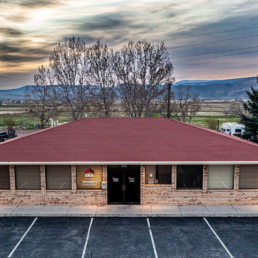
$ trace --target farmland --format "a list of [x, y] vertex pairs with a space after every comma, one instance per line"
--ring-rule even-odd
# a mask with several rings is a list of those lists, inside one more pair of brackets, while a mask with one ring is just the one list
[[[203, 127], [207, 127], [205, 120], [206, 118], [211, 117], [215, 118], [215, 119], [219, 120], [220, 124], [224, 122], [239, 122], [239, 116], [225, 116], [224, 111], [230, 109], [231, 101], [201, 101], [201, 110], [196, 117], [192, 119], [192, 124]], [[0, 127], [4, 126], [4, 115], [12, 117], [15, 122], [16, 126], [20, 126], [21, 124], [26, 122], [27, 129], [32, 129], [34, 124], [39, 122], [39, 119], [32, 114], [26, 112], [24, 106], [20, 105], [15, 105], [10, 105], [0, 107]], [[67, 113], [62, 112], [53, 119], [58, 121], [60, 123], [72, 121], [72, 117]], [[125, 114], [117, 104], [114, 108], [114, 112], [112, 113], [112, 117], [122, 117], [126, 116]], [[87, 117], [94, 117], [94, 115], [90, 113], [87, 113]], [[176, 119], [173, 116], [172, 119]]]

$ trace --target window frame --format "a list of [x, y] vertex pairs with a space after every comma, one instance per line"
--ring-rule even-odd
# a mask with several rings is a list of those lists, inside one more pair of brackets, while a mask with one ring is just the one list
[[[46, 191], [71, 191], [72, 189], [72, 166], [70, 165], [45, 165], [45, 177], [46, 187]], [[47, 167], [49, 166], [65, 166], [70, 167], [70, 189], [48, 189], [48, 183], [47, 176], [48, 178], [47, 174], [48, 173], [47, 171]]]
[[[145, 168], [145, 185], [148, 186], [171, 186], [172, 184], [172, 165], [146, 165]], [[161, 166], [169, 166], [170, 168], [170, 183], [159, 183], [159, 179], [157, 178], [158, 172], [158, 167]], [[155, 166], [155, 175], [154, 184], [150, 184], [146, 183], [146, 176], [147, 166]], [[158, 183], [155, 183], [155, 180], [158, 180]]]
[[[204, 183], [203, 177], [204, 173], [204, 165], [177, 165], [176, 174], [176, 190], [179, 191], [203, 191]], [[188, 189], [182, 188], [178, 188], [178, 167], [180, 167], [181, 166], [192, 166], [192, 167], [196, 166], [200, 166], [202, 167], [201, 182], [201, 188], [186, 188]]]
[[11, 184], [10, 173], [10, 169], [9, 165], [2, 165], [0, 166], [8, 167], [8, 171], [9, 181], [9, 188], [0, 188], [0, 191], [10, 191], [11, 189]]
[[[15, 190], [18, 191], [41, 191], [42, 189], [41, 178], [40, 165], [16, 165], [14, 166], [15, 182]], [[17, 184], [17, 169], [16, 171], [17, 166], [38, 166], [39, 168], [39, 174], [40, 184], [40, 188], [38, 189], [18, 189]]]
[[78, 188], [78, 167], [81, 166], [92, 166], [90, 165], [76, 165], [76, 187], [77, 191], [103, 191], [102, 187], [103, 177], [103, 166], [101, 165], [91, 165], [94, 166], [100, 166], [101, 168], [101, 179], [102, 179], [100, 183], [101, 184], [99, 188]]
[[[221, 166], [221, 165], [208, 165], [208, 169], [207, 184], [207, 190], [210, 191], [234, 191], [235, 179], [235, 165], [227, 165], [229, 166], [233, 166], [233, 174], [232, 172], [233, 180], [233, 185], [231, 189], [217, 188], [209, 188], [208, 184], [209, 182], [209, 167], [212, 166]], [[222, 167], [223, 166], [225, 165], [222, 165]], [[227, 166], [226, 164], [225, 166]]]
[[[239, 190], [242, 191], [257, 191], [258, 190], [258, 186], [257, 188], [240, 188], [240, 184], [241, 170], [241, 166], [257, 166], [257, 175], [258, 173], [258, 165], [256, 164], [252, 164], [248, 165], [240, 165], [239, 168]], [[257, 176], [258, 178], [258, 175]]]

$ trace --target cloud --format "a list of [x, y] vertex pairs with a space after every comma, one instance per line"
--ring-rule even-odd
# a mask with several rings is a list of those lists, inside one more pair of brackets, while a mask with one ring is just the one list
[[[258, 22], [256, 12], [257, 0], [218, 0], [214, 1], [206, 0], [155, 0], [139, 0], [135, 1], [113, 0], [106, 1], [80, 0], [0, 0], [1, 15], [0, 20], [0, 55], [1, 59], [0, 66], [4, 68], [0, 75], [4, 71], [16, 73], [33, 70], [42, 63], [47, 66], [47, 60], [50, 54], [59, 42], [63, 42], [73, 36], [78, 37], [85, 41], [88, 46], [95, 43], [97, 39], [117, 51], [130, 40], [136, 41], [144, 39], [150, 42], [156, 42], [164, 40], [168, 48], [176, 46], [189, 45], [237, 37], [244, 35], [258, 34], [258, 29], [177, 39], [182, 37], [235, 29], [246, 28], [258, 26]], [[250, 67], [245, 64], [241, 64], [241, 60], [246, 60], [246, 55], [232, 57], [212, 59], [182, 63], [178, 63], [175, 61], [206, 57], [215, 55], [205, 55], [174, 59], [174, 57], [226, 50], [248, 46], [255, 46], [258, 37], [219, 43], [195, 46], [185, 48], [169, 49], [170, 57], [175, 66], [175, 76], [181, 79], [191, 76], [200, 79], [215, 71], [218, 79], [223, 70], [223, 77], [230, 68], [232, 77], [237, 62], [242, 65], [242, 70], [247, 72]], [[249, 58], [250, 64], [256, 67], [257, 59]], [[218, 55], [228, 54], [226, 52]], [[228, 62], [223, 63], [223, 59]]]
[[20, 6], [28, 8], [33, 8], [50, 7], [55, 6], [60, 4], [60, 1], [54, 0], [25, 0], [20, 2]]
[[39, 61], [45, 58], [45, 56], [41, 55], [42, 56], [38, 56], [26, 55], [28, 56], [20, 55], [10, 55], [6, 54], [8, 55], [1, 55], [0, 57], [0, 61], [5, 62], [15, 62], [13, 63], [19, 62], [19, 63], [35, 61]]
[[0, 3], [2, 3], [10, 5], [18, 5], [22, 7], [29, 8], [34, 8], [49, 7], [60, 4], [60, 1], [58, 0], [0, 0]]
[[32, 64], [36, 62], [38, 63], [49, 57], [51, 51], [51, 47], [47, 44], [35, 46], [35, 43], [33, 46], [31, 41], [27, 40], [22, 40], [24, 41], [10, 42], [0, 42], [0, 60], [4, 66], [11, 68], [10, 64], [16, 64], [17, 67], [21, 67], [23, 62], [24, 63], [31, 62], [33, 69], [33, 65], [34, 67], [36, 66]]
[[115, 29], [119, 29], [132, 28], [136, 29], [141, 27], [141, 25], [137, 24], [136, 25], [134, 19], [127, 18], [127, 16], [116, 13], [108, 13], [110, 14], [100, 15], [96, 15], [81, 23], [78, 27], [81, 30], [91, 31], [98, 30], [106, 30], [111, 31]]
[[6, 36], [20, 36], [24, 34], [21, 30], [14, 29], [12, 28], [4, 27], [0, 27], [0, 34], [2, 34]]
[[0, 54], [4, 54], [18, 52], [20, 51], [20, 47], [16, 46], [12, 46], [7, 42], [0, 42]]

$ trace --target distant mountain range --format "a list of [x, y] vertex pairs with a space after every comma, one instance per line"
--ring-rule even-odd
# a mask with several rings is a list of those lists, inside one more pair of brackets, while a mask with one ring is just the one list
[[[252, 86], [256, 89], [258, 89], [258, 86], [256, 77], [251, 77], [247, 78], [242, 78], [223, 80], [185, 80], [173, 83], [172, 89], [175, 93], [176, 98], [178, 93], [178, 88], [181, 84], [183, 88], [189, 87], [192, 93], [198, 93], [200, 99], [215, 99], [222, 100], [233, 99], [237, 99], [241, 98], [243, 99], [247, 99], [246, 90], [249, 90]], [[23, 100], [23, 93], [26, 87], [26, 86], [16, 89], [0, 90], [0, 100], [9, 100], [7, 99], [16, 100]]]
[[183, 88], [189, 87], [192, 93], [197, 93], [201, 99], [216, 99], [220, 100], [235, 99], [247, 99], [246, 90], [250, 90], [252, 85], [256, 89], [258, 89], [257, 78], [255, 77], [251, 77], [247, 78], [243, 78], [226, 80], [208, 81], [183, 81], [174, 83], [173, 88], [173, 92], [174, 90], [176, 99], [178, 95], [178, 88], [181, 84]]

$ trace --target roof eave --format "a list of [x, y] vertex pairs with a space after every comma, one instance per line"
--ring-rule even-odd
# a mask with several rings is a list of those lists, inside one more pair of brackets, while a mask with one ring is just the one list
[[45, 161], [39, 162], [0, 162], [0, 165], [235, 165], [239, 165], [258, 164], [258, 160], [256, 161], [85, 161], [75, 162], [71, 161], [63, 162], [43, 162]]

